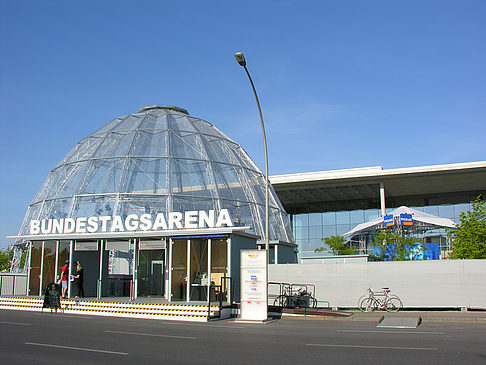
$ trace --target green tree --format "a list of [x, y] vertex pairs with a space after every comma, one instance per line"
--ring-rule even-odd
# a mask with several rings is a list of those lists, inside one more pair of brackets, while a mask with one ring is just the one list
[[352, 255], [356, 253], [356, 250], [349, 245], [345, 243], [345, 238], [341, 236], [333, 236], [322, 239], [324, 242], [324, 246], [321, 247], [314, 250], [315, 253], [325, 252], [331, 250], [334, 255]]
[[10, 263], [13, 257], [13, 250], [8, 248], [4, 248], [6, 249], [0, 249], [0, 271], [9, 271], [10, 267]]
[[375, 236], [374, 240], [371, 244], [372, 247], [378, 248], [378, 256], [381, 260], [398, 261], [406, 261], [414, 259], [416, 255], [422, 251], [427, 250], [426, 246], [415, 241], [418, 239], [409, 237], [403, 236], [401, 232], [389, 230], [382, 230]]
[[452, 251], [450, 255], [451, 259], [486, 259], [486, 203], [480, 195], [476, 200], [472, 202], [472, 208], [468, 211], [460, 214], [460, 222], [456, 230], [449, 230], [448, 233], [452, 243]]

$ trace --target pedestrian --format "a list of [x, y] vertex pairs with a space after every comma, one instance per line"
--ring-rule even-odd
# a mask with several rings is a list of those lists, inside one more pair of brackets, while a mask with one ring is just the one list
[[84, 296], [84, 288], [83, 284], [84, 278], [84, 274], [83, 269], [79, 261], [76, 261], [76, 269], [77, 269], [76, 273], [74, 277], [74, 282], [76, 286], [77, 290], [77, 297], [83, 298]]
[[69, 268], [69, 260], [66, 260], [64, 266], [62, 267], [61, 276], [62, 296], [62, 298], [66, 298], [66, 296], [68, 288]]

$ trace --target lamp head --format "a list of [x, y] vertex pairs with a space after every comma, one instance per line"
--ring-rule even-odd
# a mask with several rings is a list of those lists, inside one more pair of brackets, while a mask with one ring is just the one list
[[239, 52], [235, 54], [235, 57], [237, 61], [240, 65], [244, 67], [245, 65], [246, 67], [246, 61], [244, 56], [242, 52]]

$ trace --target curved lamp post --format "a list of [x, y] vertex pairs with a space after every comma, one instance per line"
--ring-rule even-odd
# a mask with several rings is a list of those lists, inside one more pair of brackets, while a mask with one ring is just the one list
[[249, 72], [246, 67], [246, 61], [243, 53], [239, 52], [235, 54], [236, 61], [244, 68], [249, 79], [254, 93], [260, 117], [263, 136], [265, 159], [265, 249], [268, 255], [269, 247], [269, 188], [268, 165], [268, 158], [267, 149], [266, 136], [263, 118], [258, 96]]

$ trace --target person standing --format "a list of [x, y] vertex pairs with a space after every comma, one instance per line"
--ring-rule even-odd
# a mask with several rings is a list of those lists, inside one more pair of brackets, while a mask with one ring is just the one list
[[83, 269], [79, 261], [76, 261], [76, 269], [77, 269], [76, 273], [74, 277], [74, 282], [76, 286], [77, 290], [77, 297], [83, 298], [84, 296], [84, 288], [83, 284], [84, 280], [84, 274]]
[[62, 298], [66, 298], [66, 296], [68, 289], [69, 269], [69, 260], [66, 260], [64, 266], [62, 267], [61, 274], [62, 297]]

